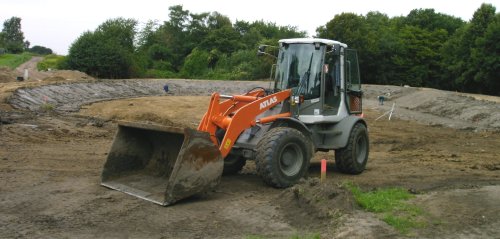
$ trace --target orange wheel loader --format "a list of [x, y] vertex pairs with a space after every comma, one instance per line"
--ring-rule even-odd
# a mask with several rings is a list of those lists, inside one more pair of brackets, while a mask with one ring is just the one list
[[275, 83], [273, 89], [255, 88], [242, 95], [223, 95], [213, 92], [208, 108], [197, 129], [185, 129], [156, 125], [121, 122], [102, 172], [102, 185], [165, 206], [187, 197], [212, 190], [220, 181], [222, 174], [238, 173], [248, 160], [255, 160], [258, 175], [270, 186], [284, 188], [293, 185], [306, 174], [313, 152], [335, 150], [335, 166], [344, 173], [358, 174], [365, 170], [369, 152], [369, 143], [367, 125], [362, 116], [362, 92], [356, 51], [348, 48], [346, 44], [334, 40], [306, 38], [280, 40], [277, 57], [270, 53], [270, 46], [259, 46], [258, 55], [271, 55], [277, 59], [275, 70], [271, 76]]

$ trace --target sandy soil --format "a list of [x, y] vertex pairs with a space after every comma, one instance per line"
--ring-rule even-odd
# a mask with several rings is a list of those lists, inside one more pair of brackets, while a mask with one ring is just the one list
[[[416, 109], [400, 107], [391, 122], [385, 118], [375, 121], [390, 105], [377, 106], [374, 97], [387, 89], [367, 88], [365, 106], [370, 136], [370, 157], [367, 169], [363, 174], [354, 176], [337, 173], [331, 153], [316, 153], [309, 174], [310, 179], [300, 185], [307, 188], [319, 188], [326, 196], [325, 207], [294, 195], [293, 189], [281, 190], [267, 187], [255, 173], [255, 166], [250, 162], [239, 175], [225, 176], [216, 191], [205, 197], [188, 199], [170, 207], [162, 207], [100, 186], [100, 173], [116, 130], [115, 121], [122, 119], [192, 127], [197, 124], [208, 104], [209, 91], [198, 91], [196, 87], [216, 88], [212, 81], [176, 81], [183, 89], [192, 88], [194, 96], [187, 96], [190, 90], [180, 90], [158, 96], [104, 101], [84, 106], [78, 113], [69, 113], [76, 103], [69, 107], [54, 101], [61, 110], [48, 112], [12, 110], [0, 110], [0, 237], [7, 238], [124, 238], [244, 238], [254, 235], [266, 238], [286, 238], [319, 234], [323, 238], [398, 238], [405, 237], [380, 220], [378, 216], [361, 210], [354, 205], [350, 196], [334, 187], [347, 179], [366, 189], [399, 186], [418, 193], [413, 202], [429, 213], [424, 216], [427, 226], [411, 232], [408, 236], [430, 238], [493, 238], [500, 235], [500, 216], [498, 203], [500, 188], [500, 146], [500, 136], [496, 130], [489, 131], [451, 128], [445, 124], [405, 119], [402, 109], [429, 121], [433, 118]], [[327, 184], [311, 184], [311, 180], [319, 177], [319, 161], [322, 157], [329, 159]], [[16, 90], [12, 94], [26, 96], [46, 88], [25, 88], [23, 95]], [[232, 89], [236, 92], [246, 90], [244, 81]], [[78, 94], [85, 95], [86, 85], [80, 85]], [[332, 212], [325, 215], [324, 208]], [[410, 89], [421, 94], [420, 89]], [[0, 84], [4, 88], [12, 87]], [[465, 123], [469, 121], [456, 119]]]

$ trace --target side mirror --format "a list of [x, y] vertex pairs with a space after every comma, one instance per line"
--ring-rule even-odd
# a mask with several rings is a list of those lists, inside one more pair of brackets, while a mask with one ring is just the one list
[[332, 50], [334, 55], [340, 55], [340, 46], [339, 44], [335, 44], [334, 43], [333, 48]]
[[257, 56], [258, 54], [258, 56], [262, 56], [266, 54], [265, 51], [265, 50], [267, 46], [265, 45], [260, 45], [258, 48]]
[[273, 48], [273, 46], [265, 45], [261, 45], [258, 47], [257, 56], [261, 56], [266, 55], [270, 56], [276, 59], [277, 59], [277, 56], [275, 56], [267, 52], [266, 53], [266, 48], [269, 47]]
[[340, 45], [338, 44], [334, 44], [329, 51], [325, 52], [328, 54], [335, 55], [340, 55]]

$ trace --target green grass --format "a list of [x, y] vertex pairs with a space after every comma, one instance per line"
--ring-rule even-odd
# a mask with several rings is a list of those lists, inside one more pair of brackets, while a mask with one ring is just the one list
[[346, 187], [352, 192], [357, 203], [366, 210], [372, 212], [382, 215], [382, 220], [404, 234], [408, 233], [411, 229], [424, 227], [425, 223], [417, 218], [423, 214], [423, 210], [416, 206], [408, 203], [407, 201], [415, 196], [406, 191], [408, 190], [400, 188], [377, 189], [376, 191], [364, 192], [357, 186], [350, 183], [346, 183]]
[[37, 64], [37, 69], [40, 71], [46, 71], [49, 69], [60, 69], [60, 67], [61, 63], [65, 60], [65, 56], [60, 56], [52, 54], [44, 57], [44, 59]]
[[40, 105], [40, 110], [44, 112], [50, 112], [54, 110], [55, 108], [55, 106], [53, 104], [49, 103], [44, 103]]
[[24, 63], [32, 58], [32, 54], [28, 53], [23, 53], [21, 54], [1, 54], [0, 57], [0, 66], [5, 66], [10, 68], [13, 69]]

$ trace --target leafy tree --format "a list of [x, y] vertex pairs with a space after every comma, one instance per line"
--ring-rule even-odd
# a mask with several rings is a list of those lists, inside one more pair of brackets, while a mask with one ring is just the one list
[[317, 35], [322, 38], [333, 39], [346, 43], [351, 48], [355, 48], [358, 52], [361, 73], [365, 83], [375, 83], [377, 76], [372, 72], [368, 72], [369, 68], [375, 68], [371, 66], [369, 62], [377, 63], [377, 59], [370, 59], [376, 61], [370, 61], [369, 58], [377, 58], [374, 54], [370, 54], [370, 52], [376, 51], [377, 47], [375, 45], [374, 38], [370, 33], [369, 26], [364, 16], [359, 15], [352, 13], [344, 13], [337, 15], [324, 26], [317, 28]]
[[359, 49], [368, 41], [368, 37], [364, 36], [367, 31], [367, 25], [364, 17], [353, 13], [343, 13], [338, 15], [337, 15], [324, 26], [317, 29], [318, 36], [322, 38], [333, 39], [343, 42], [347, 43], [351, 47]]
[[243, 47], [240, 41], [240, 35], [230, 26], [225, 26], [220, 28], [212, 30], [208, 35], [201, 43], [202, 47], [207, 50], [218, 49], [220, 52], [229, 54], [239, 49], [242, 49]]
[[36, 54], [44, 55], [48, 55], [53, 53], [53, 51], [49, 48], [42, 46], [41, 46], [36, 45], [31, 48], [28, 49], [28, 51]]
[[203, 50], [196, 48], [186, 57], [182, 70], [182, 74], [180, 74], [184, 77], [191, 78], [198, 78], [201, 76], [205, 76], [208, 71], [209, 57], [209, 53]]
[[244, 45], [245, 49], [248, 49], [255, 48], [259, 43], [263, 37], [259, 31], [248, 22], [244, 21], [236, 21], [233, 26], [235, 31], [240, 34], [240, 41], [243, 47]]
[[139, 65], [140, 61], [134, 57], [134, 45], [136, 21], [132, 19], [119, 18], [106, 21], [102, 24], [93, 32], [85, 32], [71, 45], [67, 59], [67, 66], [72, 69], [80, 70], [97, 77], [106, 78], [127, 78], [139, 75], [142, 70]]
[[[260, 68], [262, 60], [256, 58], [256, 49], [259, 44], [267, 44], [276, 45], [279, 38], [304, 37], [306, 32], [298, 32], [295, 27], [282, 27], [272, 23], [266, 23], [262, 21], [251, 22], [239, 21], [233, 24], [229, 18], [217, 12], [193, 13], [178, 5], [170, 7], [169, 20], [159, 25], [148, 23], [144, 29], [140, 31], [136, 54], [145, 56], [148, 74], [167, 76], [177, 75], [182, 77], [203, 78], [213, 78], [236, 79], [234, 75], [239, 75], [247, 79], [258, 79], [263, 77], [259, 70], [246, 70], [252, 68]], [[245, 55], [251, 56], [251, 63], [219, 64], [220, 61], [226, 61], [236, 54], [240, 56]], [[267, 77], [272, 63], [264, 59], [263, 66]], [[237, 74], [232, 74], [231, 70], [235, 70], [240, 69]], [[246, 68], [241, 66], [247, 64]]]
[[150, 46], [154, 43], [155, 34], [155, 30], [156, 32], [158, 28], [158, 23], [157, 21], [149, 20], [144, 26], [141, 31], [137, 33], [137, 40], [136, 42], [139, 50], [146, 48]]
[[444, 29], [437, 30], [431, 32], [415, 26], [405, 26], [400, 32], [400, 38], [404, 45], [401, 52], [397, 55], [401, 57], [397, 63], [398, 67], [400, 84], [407, 84], [415, 86], [439, 87], [440, 65], [440, 58], [438, 49], [440, 49], [443, 41], [445, 40], [447, 33]]
[[317, 28], [317, 37], [334, 39], [348, 44], [352, 48], [357, 48], [360, 59], [360, 69], [364, 83], [389, 84], [422, 86], [482, 93], [499, 94], [498, 81], [495, 77], [499, 73], [498, 64], [500, 60], [497, 47], [498, 37], [497, 23], [495, 9], [491, 4], [484, 4], [475, 12], [471, 21], [467, 23], [458, 18], [444, 14], [437, 13], [432, 9], [414, 9], [406, 16], [389, 18], [384, 14], [376, 12], [370, 12], [364, 16], [351, 13], [344, 13], [337, 15], [324, 25]]
[[393, 79], [397, 79], [395, 70], [397, 67], [393, 59], [398, 55], [394, 53], [402, 51], [397, 48], [402, 46], [398, 44], [398, 39], [397, 34], [394, 34], [392, 23], [388, 16], [379, 12], [369, 12], [365, 17], [367, 28], [367, 32], [364, 34], [367, 41], [364, 48], [360, 53], [360, 57], [363, 57], [361, 64], [361, 68], [363, 76], [363, 80], [365, 83], [396, 84]]
[[7, 50], [12, 53], [19, 53], [23, 52], [24, 48], [24, 34], [21, 29], [21, 18], [17, 17], [12, 17], [4, 22], [2, 33], [1, 35], [2, 39], [1, 41], [4, 45]]
[[267, 79], [269, 76], [273, 59], [256, 57], [255, 50], [239, 50], [230, 55], [222, 55], [218, 61], [216, 66], [213, 71], [209, 72], [208, 77], [212, 79], [246, 80], [263, 79]]
[[[483, 88], [480, 77], [475, 77], [482, 67], [479, 52], [482, 52], [478, 43], [480, 43], [486, 32], [489, 24], [494, 22], [496, 8], [490, 4], [482, 4], [480, 8], [476, 10], [471, 21], [465, 28], [459, 39], [459, 46], [461, 49], [455, 58], [453, 63], [459, 72], [459, 76], [456, 80], [457, 87], [463, 91], [481, 93]], [[476, 54], [475, 58], [472, 54]]]
[[101, 35], [102, 38], [112, 41], [119, 46], [129, 51], [134, 51], [134, 40], [136, 35], [136, 31], [137, 21], [133, 19], [116, 18], [116, 19], [107, 20], [103, 23], [96, 29], [95, 33]]
[[208, 20], [208, 28], [211, 30], [219, 29], [227, 27], [231, 27], [232, 29], [232, 23], [228, 17], [221, 14], [217, 12], [214, 12], [210, 14], [207, 20]]
[[464, 21], [459, 18], [440, 13], [436, 13], [434, 9], [414, 9], [403, 19], [402, 24], [416, 26], [422, 29], [425, 29], [431, 32], [437, 30], [442, 29], [446, 30], [449, 35], [453, 34], [456, 30], [464, 25]]
[[192, 13], [188, 14], [190, 15], [190, 20], [186, 30], [187, 30], [188, 34], [188, 39], [190, 39], [190, 42], [189, 47], [192, 48], [198, 47], [195, 41], [193, 40], [198, 39], [204, 39], [208, 34], [210, 30], [208, 26], [208, 21], [210, 14], [205, 12], [205, 13], [196, 14]]
[[471, 51], [471, 57], [472, 65], [475, 69], [473, 81], [477, 84], [478, 89], [480, 93], [483, 93], [496, 95], [500, 95], [500, 81], [499, 77], [500, 67], [500, 45], [498, 44], [500, 41], [500, 14], [497, 13], [492, 21], [488, 25], [482, 37], [477, 38], [475, 42], [475, 46]]
[[171, 53], [169, 61], [176, 72], [179, 72], [184, 62], [184, 58], [189, 54], [193, 48], [189, 47], [192, 45], [189, 40], [189, 34], [187, 30], [189, 23], [189, 11], [183, 9], [181, 5], [177, 5], [169, 8], [170, 11], [169, 16], [170, 20], [165, 22], [159, 28], [156, 34], [154, 41], [156, 43], [163, 45], [168, 48]]
[[6, 44], [5, 41], [5, 33], [1, 32], [0, 33], [0, 49], [4, 49]]

